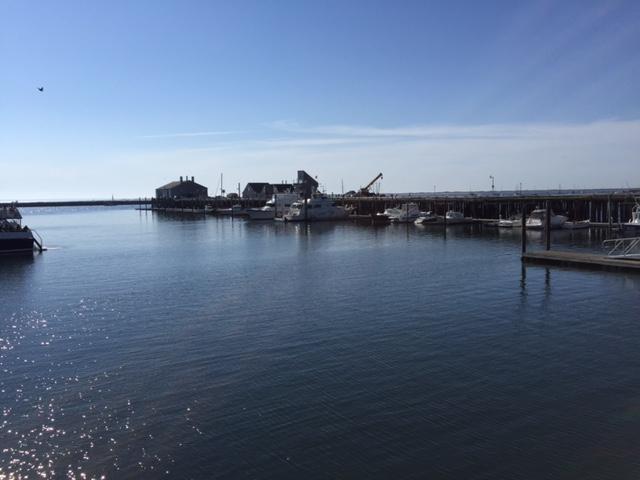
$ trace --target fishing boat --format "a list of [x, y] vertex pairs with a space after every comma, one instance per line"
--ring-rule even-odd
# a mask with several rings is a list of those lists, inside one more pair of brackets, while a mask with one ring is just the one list
[[22, 215], [14, 205], [9, 206], [0, 207], [0, 254], [27, 253], [33, 251], [34, 245], [41, 251], [44, 249], [40, 238], [37, 233], [26, 226], [22, 226]]
[[284, 220], [289, 222], [304, 221], [319, 221], [342, 220], [348, 218], [349, 212], [343, 207], [338, 205], [331, 199], [324, 194], [320, 193], [315, 193], [309, 198], [297, 201], [292, 204], [288, 213], [283, 216]]
[[[526, 222], [526, 228], [534, 230], [540, 230], [545, 228], [546, 216], [546, 209], [534, 209], [531, 213]], [[567, 220], [567, 217], [562, 215], [555, 215], [553, 211], [551, 211], [550, 223], [551, 229], [560, 229], [564, 224]]]

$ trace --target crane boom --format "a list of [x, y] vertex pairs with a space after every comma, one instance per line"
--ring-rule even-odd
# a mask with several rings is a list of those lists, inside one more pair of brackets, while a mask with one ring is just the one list
[[372, 185], [378, 180], [382, 178], [383, 176], [382, 172], [381, 174], [380, 172], [375, 178], [368, 183], [365, 187], [361, 188], [361, 193], [367, 194]]

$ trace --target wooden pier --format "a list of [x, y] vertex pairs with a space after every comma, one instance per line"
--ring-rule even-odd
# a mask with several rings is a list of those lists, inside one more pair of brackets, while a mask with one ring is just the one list
[[522, 255], [522, 260], [527, 263], [550, 265], [612, 271], [623, 271], [627, 272], [640, 273], [640, 259], [630, 259], [614, 258], [604, 255], [577, 252], [573, 251], [545, 250], [541, 251], [527, 252]]
[[[431, 211], [438, 215], [443, 215], [449, 210], [459, 211], [466, 217], [496, 221], [499, 217], [508, 218], [513, 215], [519, 215], [524, 211], [529, 212], [535, 208], [543, 208], [547, 203], [554, 212], [568, 215], [572, 221], [590, 220], [593, 226], [606, 225], [609, 229], [629, 220], [635, 202], [634, 197], [638, 192], [626, 191], [613, 193], [552, 193], [541, 195], [528, 194], [512, 195], [486, 194], [424, 194], [351, 197], [339, 195], [329, 195], [337, 204], [350, 207], [359, 215], [368, 216], [383, 212], [386, 208], [399, 206], [404, 203], [413, 202], [417, 204], [420, 210]], [[244, 208], [264, 206], [265, 200], [249, 199], [207, 198], [209, 199], [153, 199], [151, 205], [153, 209], [175, 208], [180, 209], [202, 209], [207, 205], [216, 208], [229, 208], [235, 204], [239, 204]]]

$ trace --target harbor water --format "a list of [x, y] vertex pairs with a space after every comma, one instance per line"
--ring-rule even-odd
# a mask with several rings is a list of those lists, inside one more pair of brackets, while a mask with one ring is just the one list
[[[0, 257], [0, 478], [125, 478], [230, 478], [597, 479], [640, 479], [640, 276], [521, 265], [519, 233], [478, 226], [418, 227], [413, 225], [359, 226], [346, 222], [303, 225], [196, 216], [175, 216], [110, 207], [94, 208], [23, 210], [24, 223], [38, 230], [50, 250], [32, 257]], [[565, 248], [599, 250], [603, 232], [554, 232], [554, 243]], [[530, 232], [529, 245], [539, 247], [544, 240], [541, 232]]]

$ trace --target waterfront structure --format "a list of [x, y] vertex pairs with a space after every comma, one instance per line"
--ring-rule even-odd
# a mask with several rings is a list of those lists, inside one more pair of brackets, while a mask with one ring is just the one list
[[171, 182], [156, 189], [156, 199], [206, 199], [208, 196], [208, 189], [204, 186], [196, 183], [194, 177], [182, 177], [182, 175], [178, 181]]

